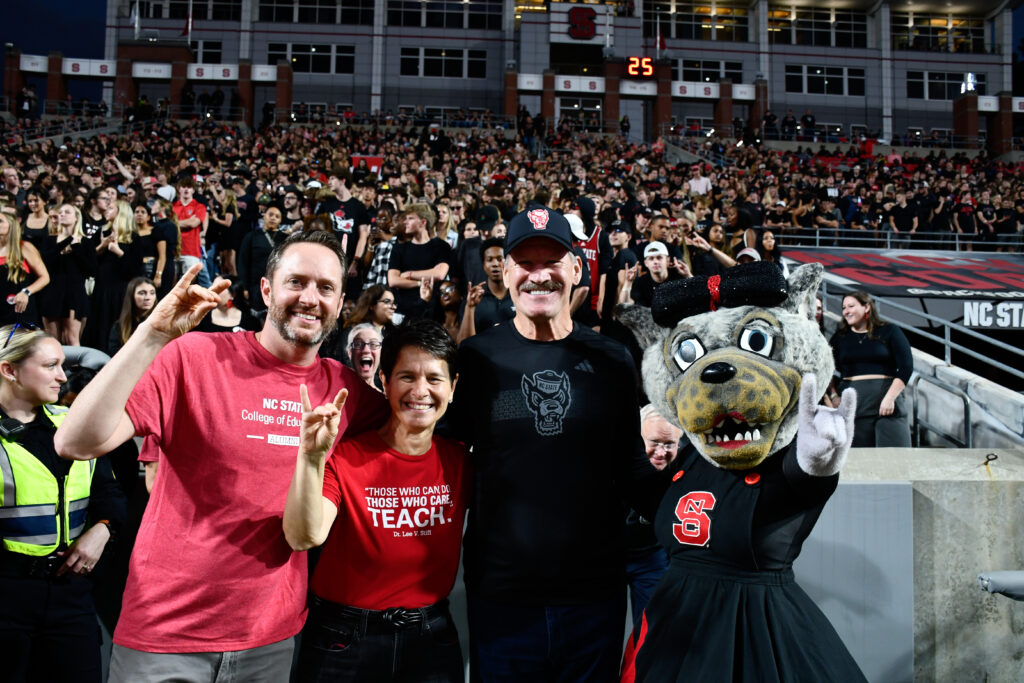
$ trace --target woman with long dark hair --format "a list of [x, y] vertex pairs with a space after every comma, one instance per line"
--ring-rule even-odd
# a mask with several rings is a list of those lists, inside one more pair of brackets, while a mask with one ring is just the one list
[[879, 317], [874, 299], [867, 292], [855, 291], [843, 297], [841, 327], [830, 340], [835, 360], [837, 376], [841, 378], [830, 391], [829, 398], [838, 407], [839, 395], [844, 388], [851, 387], [858, 392], [853, 447], [911, 447], [908, 416], [903, 391], [913, 371], [913, 359], [910, 346], [904, 334], [897, 326], [883, 322]]
[[112, 356], [116, 354], [138, 327], [149, 315], [155, 307], [157, 301], [155, 284], [147, 277], [136, 277], [128, 283], [124, 297], [120, 314], [110, 331], [107, 347], [107, 353]]

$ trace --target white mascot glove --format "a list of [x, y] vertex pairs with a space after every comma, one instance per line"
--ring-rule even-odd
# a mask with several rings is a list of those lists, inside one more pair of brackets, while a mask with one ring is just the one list
[[853, 428], [856, 409], [856, 392], [850, 387], [843, 392], [839, 409], [819, 405], [815, 375], [808, 373], [803, 376], [798, 406], [797, 459], [800, 468], [809, 475], [822, 477], [834, 475], [842, 469], [853, 439]]

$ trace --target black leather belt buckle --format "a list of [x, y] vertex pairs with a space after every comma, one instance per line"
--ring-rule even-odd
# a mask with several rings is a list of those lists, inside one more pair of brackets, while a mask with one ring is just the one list
[[390, 625], [397, 629], [403, 629], [418, 624], [422, 622], [422, 614], [417, 610], [408, 610], [401, 608], [390, 608], [385, 610], [381, 614], [381, 619], [383, 623]]

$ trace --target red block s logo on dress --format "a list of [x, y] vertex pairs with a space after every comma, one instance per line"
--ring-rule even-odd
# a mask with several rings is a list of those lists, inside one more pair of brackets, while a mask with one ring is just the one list
[[673, 534], [679, 543], [696, 546], [705, 546], [709, 543], [711, 520], [706, 511], [714, 509], [716, 499], [712, 493], [705, 491], [695, 491], [682, 496], [677, 503], [675, 513], [680, 523], [672, 525]]

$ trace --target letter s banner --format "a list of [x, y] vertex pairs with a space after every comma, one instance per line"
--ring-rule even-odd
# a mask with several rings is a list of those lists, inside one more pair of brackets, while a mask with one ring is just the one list
[[568, 35], [572, 38], [580, 40], [588, 40], [594, 37], [596, 33], [596, 27], [595, 22], [596, 12], [592, 7], [572, 7], [568, 13], [568, 20], [569, 24]]
[[677, 503], [675, 513], [681, 523], [673, 525], [673, 535], [682, 544], [697, 546], [705, 546], [709, 543], [711, 520], [705, 511], [714, 509], [716, 499], [712, 493], [705, 491], [695, 491], [682, 496]]

